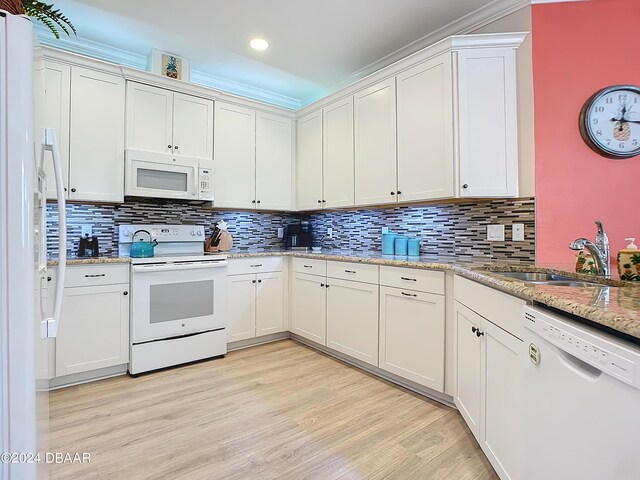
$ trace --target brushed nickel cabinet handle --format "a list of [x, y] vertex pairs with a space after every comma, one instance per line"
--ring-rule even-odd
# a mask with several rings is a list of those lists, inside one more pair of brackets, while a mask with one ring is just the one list
[[416, 294], [412, 294], [403, 292], [401, 292], [402, 295], [407, 296], [413, 297], [417, 297], [417, 295]]
[[105, 274], [85, 274], [84, 276], [87, 278], [91, 278], [104, 277], [107, 275]]
[[417, 281], [417, 279], [413, 278], [405, 277], [401, 277], [402, 280], [411, 281]]

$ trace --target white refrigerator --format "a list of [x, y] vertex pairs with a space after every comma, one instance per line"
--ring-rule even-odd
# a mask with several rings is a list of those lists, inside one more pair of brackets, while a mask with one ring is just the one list
[[[55, 131], [44, 128], [40, 120], [44, 106], [45, 78], [44, 62], [35, 43], [32, 23], [27, 17], [13, 15], [0, 10], [0, 452], [3, 456], [0, 462], [0, 480], [27, 480], [47, 477], [45, 452], [48, 448], [48, 408], [49, 352], [60, 318], [66, 259], [66, 220], [59, 152], [55, 143]], [[60, 259], [58, 281], [55, 293], [47, 289], [46, 215], [46, 181], [44, 162], [54, 162], [55, 182], [58, 188]], [[47, 295], [55, 295], [55, 305], [52, 316], [47, 316]]]

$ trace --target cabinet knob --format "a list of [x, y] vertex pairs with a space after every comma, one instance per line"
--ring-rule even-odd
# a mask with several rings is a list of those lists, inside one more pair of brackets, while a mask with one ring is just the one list
[[326, 203], [326, 200], [322, 200], [322, 203]]
[[480, 337], [484, 335], [484, 332], [480, 331], [480, 329], [479, 329], [474, 326], [473, 326], [471, 330], [472, 330], [472, 333], [475, 333], [477, 337]]
[[256, 200], [252, 200], [252, 203], [255, 204], [256, 202]]
[[48, 276], [47, 279], [48, 282], [52, 281], [52, 277]]
[[326, 288], [330, 288], [330, 285], [328, 284], [326, 284]]
[[262, 202], [259, 200], [258, 199], [256, 203], [259, 204]]
[[402, 192], [401, 191], [397, 191], [397, 193], [399, 196]]
[[171, 149], [172, 147], [172, 145], [168, 145], [168, 148]]
[[259, 278], [258, 283], [261, 283], [263, 281], [260, 279]]
[[469, 188], [468, 187], [468, 184], [464, 183], [466, 184], [463, 184], [462, 188], [465, 189]]
[[67, 190], [67, 187], [64, 187], [64, 191], [67, 192], [68, 188]]
[[319, 203], [319, 204], [323, 202], [320, 200], [318, 200], [317, 203]]
[[71, 192], [75, 192], [74, 193], [76, 192], [76, 188], [71, 188]]
[[251, 282], [255, 284], [256, 282], [256, 280], [251, 280], [253, 281]]
[[325, 284], [323, 283], [320, 284], [321, 287], [325, 287]]
[[178, 150], [180, 148], [178, 146], [174, 146], [174, 150]]
[[393, 190], [392, 192], [391, 190], [390, 195], [395, 195], [396, 194]]
[[129, 295], [128, 294], [128, 291], [124, 291], [123, 294], [125, 296]]

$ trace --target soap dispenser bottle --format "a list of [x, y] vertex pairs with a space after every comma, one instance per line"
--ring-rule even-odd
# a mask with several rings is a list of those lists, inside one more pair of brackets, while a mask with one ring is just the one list
[[633, 237], [624, 239], [630, 242], [625, 249], [619, 250], [617, 254], [617, 258], [618, 272], [621, 280], [632, 281], [640, 281], [640, 253]]

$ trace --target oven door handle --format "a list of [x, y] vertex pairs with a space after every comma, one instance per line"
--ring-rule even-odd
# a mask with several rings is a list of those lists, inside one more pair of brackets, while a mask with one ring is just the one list
[[226, 267], [228, 263], [225, 261], [218, 261], [220, 262], [198, 263], [181, 263], [161, 265], [136, 265], [132, 267], [132, 272], [137, 273], [151, 272], [187, 270], [211, 268], [221, 268]]

